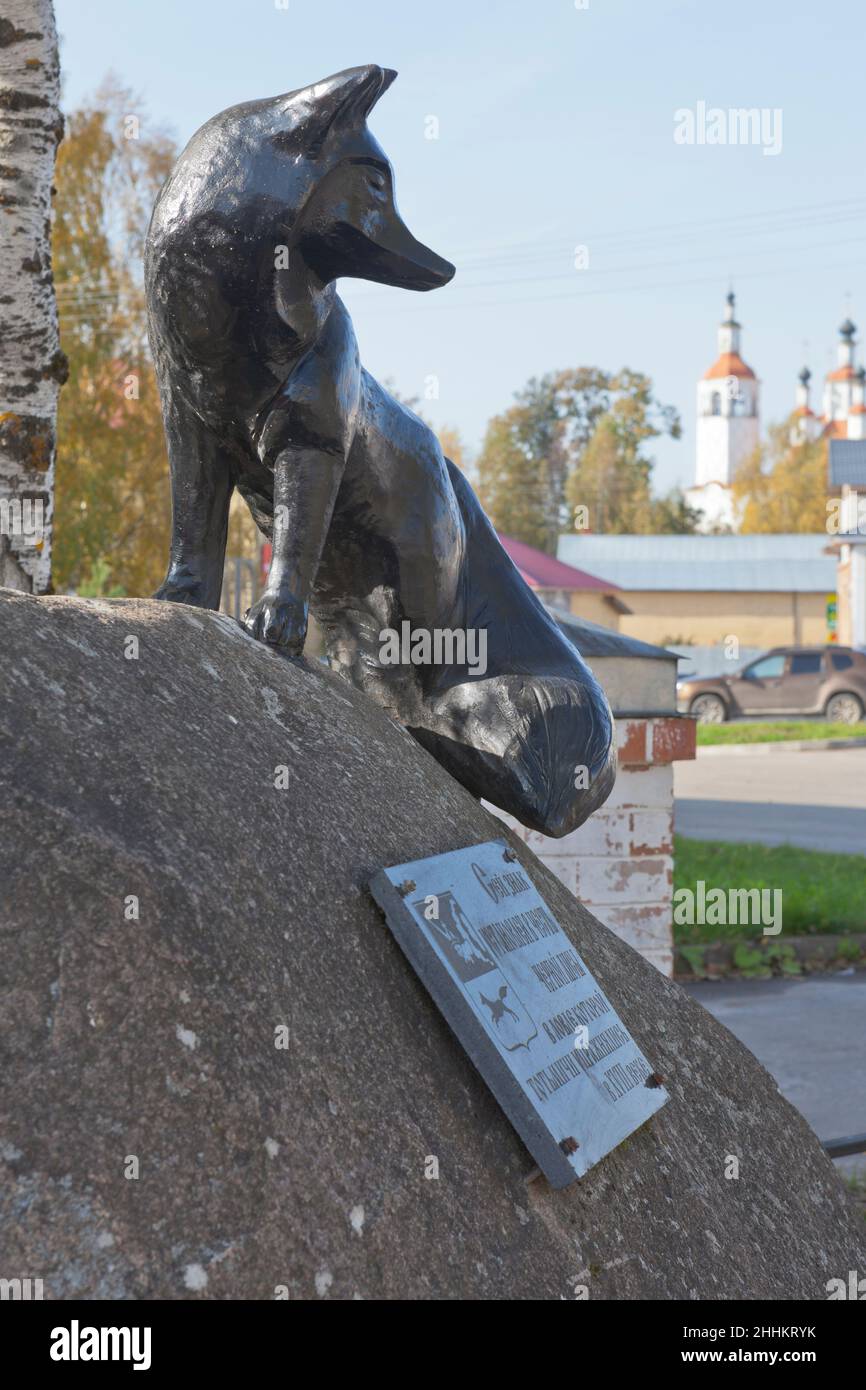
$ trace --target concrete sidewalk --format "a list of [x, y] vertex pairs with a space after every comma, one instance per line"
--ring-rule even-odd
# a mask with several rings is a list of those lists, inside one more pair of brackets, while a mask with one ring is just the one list
[[808, 753], [786, 752], [769, 759], [762, 755], [744, 756], [732, 759], [702, 758], [674, 764], [675, 797], [790, 805], [801, 804], [866, 808], [866, 749], [854, 748], [846, 750], [828, 750]]
[[[785, 1097], [795, 1105], [822, 1140], [866, 1132], [866, 971], [851, 974], [760, 981], [740, 980], [696, 983], [682, 986], [749, 1048], [774, 1077]], [[835, 1160], [842, 1171], [866, 1173], [866, 1154]]]

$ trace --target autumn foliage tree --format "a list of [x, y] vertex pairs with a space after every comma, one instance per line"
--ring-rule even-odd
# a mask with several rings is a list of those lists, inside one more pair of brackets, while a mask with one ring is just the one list
[[823, 532], [827, 523], [827, 445], [824, 439], [798, 442], [792, 441], [792, 420], [770, 427], [768, 441], [760, 446], [739, 469], [732, 483], [735, 506], [739, 509], [741, 534]]
[[155, 590], [163, 575], [170, 521], [168, 473], [157, 388], [147, 346], [146, 313], [141, 274], [143, 244], [153, 202], [177, 155], [168, 136], [150, 127], [139, 99], [110, 78], [87, 105], [71, 113], [57, 163], [53, 246], [62, 346], [68, 359], [70, 375], [59, 406], [54, 581], [56, 589], [145, 595]]

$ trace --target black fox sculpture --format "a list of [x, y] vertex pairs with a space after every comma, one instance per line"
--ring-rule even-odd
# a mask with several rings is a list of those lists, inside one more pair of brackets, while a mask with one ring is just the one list
[[[546, 835], [560, 837], [574, 829], [607, 798], [615, 777], [613, 721], [606, 699], [591, 673], [516, 571], [461, 472], [443, 455], [435, 434], [361, 368], [353, 327], [334, 285], [341, 275], [417, 290], [447, 285], [455, 268], [412, 237], [396, 209], [391, 164], [365, 124], [371, 109], [397, 74], [372, 64], [343, 71], [302, 90], [229, 108], [206, 123], [188, 143], [157, 199], [147, 237], [145, 275], [152, 349], [159, 382], [171, 470], [173, 517], [169, 568], [156, 597], [211, 609], [220, 603], [230, 497], [237, 487], [274, 550], [266, 590], [244, 619], [251, 634], [293, 656], [302, 652], [312, 606], [331, 667], [385, 708], [464, 786]], [[393, 632], [431, 638], [410, 650], [435, 652], [437, 634], [451, 640], [451, 660], [392, 658], [384, 643]], [[486, 661], [468, 659], [472, 638], [484, 637]]]

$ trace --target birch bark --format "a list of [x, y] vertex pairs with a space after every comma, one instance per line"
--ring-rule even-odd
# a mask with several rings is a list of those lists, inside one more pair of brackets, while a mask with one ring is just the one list
[[57, 145], [62, 137], [63, 119], [59, 109], [59, 57], [52, 0], [4, 0], [0, 24], [0, 585], [37, 594], [50, 591], [57, 400], [68, 367], [60, 349], [50, 247], [52, 179]]

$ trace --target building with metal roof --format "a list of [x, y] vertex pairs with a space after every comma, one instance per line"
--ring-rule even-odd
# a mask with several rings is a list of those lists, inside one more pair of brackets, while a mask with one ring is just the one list
[[811, 534], [721, 535], [561, 535], [557, 555], [567, 564], [601, 570], [622, 590], [701, 590], [705, 591], [822, 592], [833, 587], [834, 561], [824, 553], [828, 541], [825, 533]]
[[651, 643], [709, 645], [734, 636], [744, 646], [768, 647], [790, 643], [820, 643], [827, 639], [827, 601], [836, 590], [836, 562], [828, 552], [826, 533], [774, 535], [617, 535], [573, 534], [559, 537], [558, 559], [603, 574], [617, 586], [631, 613], [622, 617], [619, 630]]
[[860, 491], [866, 491], [866, 439], [849, 439], [831, 439], [829, 449], [829, 484], [831, 491], [845, 487], [849, 487]]

